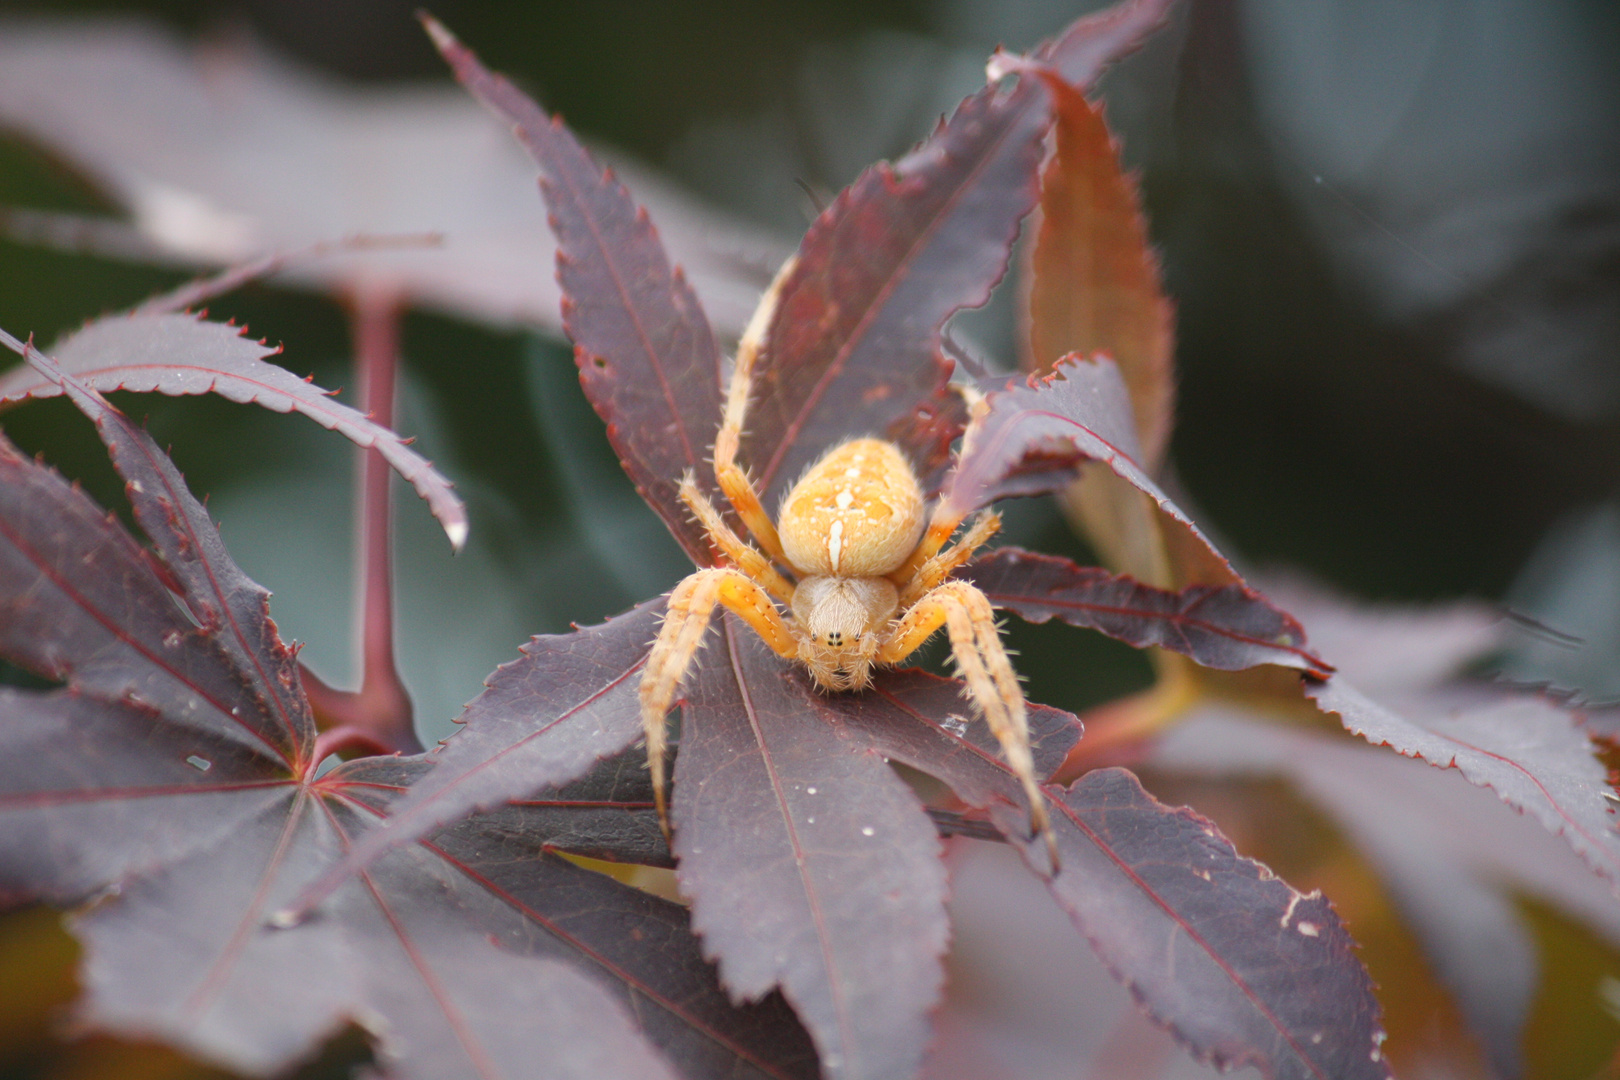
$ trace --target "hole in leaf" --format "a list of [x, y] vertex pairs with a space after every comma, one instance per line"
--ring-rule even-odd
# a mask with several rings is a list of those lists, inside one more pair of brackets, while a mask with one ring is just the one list
[[199, 771], [206, 772], [211, 769], [212, 765], [211, 761], [193, 753], [186, 758], [187, 763], [198, 769]]

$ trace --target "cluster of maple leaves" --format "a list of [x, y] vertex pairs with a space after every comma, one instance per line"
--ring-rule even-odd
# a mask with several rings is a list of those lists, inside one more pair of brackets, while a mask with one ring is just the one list
[[[458, 734], [428, 755], [355, 757], [313, 707], [296, 656], [268, 616], [268, 594], [234, 566], [205, 510], [151, 438], [100, 395], [111, 390], [205, 393], [302, 413], [376, 451], [412, 483], [459, 546], [467, 518], [449, 483], [395, 434], [266, 360], [273, 350], [181, 309], [203, 297], [197, 289], [96, 321], [46, 351], [6, 336], [27, 362], [0, 379], [0, 402], [65, 394], [96, 425], [149, 547], [62, 478], [0, 439], [0, 656], [58, 685], [0, 690], [0, 901], [79, 907], [71, 926], [85, 947], [83, 1018], [99, 1028], [163, 1039], [248, 1074], [285, 1070], [351, 1020], [367, 1027], [391, 1076], [910, 1078], [922, 1066], [949, 938], [941, 834], [996, 836], [1013, 845], [1144, 1009], [1198, 1058], [1282, 1078], [1389, 1076], [1372, 984], [1334, 907], [1245, 857], [1203, 816], [1157, 802], [1127, 769], [1100, 766], [1114, 740], [1154, 730], [1163, 694], [1093, 726], [1039, 705], [1031, 710], [1034, 748], [1063, 862], [1055, 873], [1029, 832], [1018, 785], [953, 681], [915, 670], [884, 672], [866, 694], [824, 695], [731, 618], [722, 619], [680, 708], [671, 851], [657, 826], [641, 752], [637, 682], [662, 609], [656, 598], [599, 626], [532, 639], [467, 708]], [[830, 444], [880, 431], [904, 447], [941, 498], [965, 513], [1009, 496], [1059, 491], [1121, 573], [1003, 546], [964, 570], [1003, 609], [1035, 622], [1056, 618], [1225, 672], [1288, 669], [1265, 693], [1338, 715], [1352, 734], [1464, 774], [1559, 834], [1604, 878], [1620, 877], [1607, 777], [1577, 719], [1541, 699], [1494, 697], [1473, 709], [1414, 719], [1364, 697], [1307, 645], [1300, 624], [1249, 586], [1154, 480], [1170, 429], [1169, 319], [1133, 197], [1085, 88], [1162, 23], [1167, 4], [1136, 0], [1083, 20], [1027, 57], [997, 57], [992, 79], [907, 157], [868, 169], [807, 231], [765, 337], [743, 453], [768, 504]], [[510, 124], [538, 163], [581, 380], [632, 480], [697, 565], [716, 557], [675, 494], [685, 470], [713, 486], [705, 461], [720, 419], [727, 361], [696, 297], [629, 193], [540, 109], [432, 22], [428, 28], [464, 84]], [[985, 303], [1037, 205], [1030, 350], [1045, 377], [953, 380], [940, 335], [954, 312]], [[686, 908], [577, 865], [556, 853], [674, 869]], [[891, 761], [938, 779], [955, 798], [927, 805]]]

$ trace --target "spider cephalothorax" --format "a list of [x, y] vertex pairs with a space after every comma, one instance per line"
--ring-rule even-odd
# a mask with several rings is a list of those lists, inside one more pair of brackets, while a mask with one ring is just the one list
[[1032, 827], [1043, 832], [1055, 867], [1057, 854], [1032, 764], [1022, 687], [1002, 645], [989, 599], [972, 584], [949, 577], [1000, 528], [996, 514], [981, 515], [954, 545], [946, 546], [963, 519], [943, 502], [926, 518], [926, 502], [914, 471], [896, 444], [876, 438], [850, 439], [830, 449], [789, 491], [773, 524], [736, 456], [761, 332], [772, 311], [769, 297], [742, 340], [714, 453], [717, 483], [758, 546], [741, 539], [687, 475], [679, 493], [730, 565], [697, 570], [670, 592], [665, 620], [649, 656], [639, 691], [657, 810], [667, 830], [664, 784], [665, 716], [719, 605], [741, 617], [780, 656], [803, 663], [820, 689], [835, 692], [864, 689], [874, 668], [899, 664], [943, 626], [947, 630], [957, 668], [1028, 795]]

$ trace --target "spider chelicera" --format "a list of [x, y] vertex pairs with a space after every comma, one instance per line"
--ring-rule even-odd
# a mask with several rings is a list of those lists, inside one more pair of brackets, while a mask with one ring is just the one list
[[717, 484], [758, 547], [739, 537], [687, 473], [679, 488], [680, 496], [730, 565], [699, 569], [673, 588], [640, 685], [641, 709], [658, 817], [668, 835], [665, 784], [666, 716], [719, 605], [739, 616], [779, 655], [805, 665], [817, 687], [828, 692], [858, 691], [869, 685], [873, 669], [900, 664], [943, 626], [948, 634], [956, 667], [1028, 796], [1032, 832], [1043, 834], [1055, 870], [1057, 849], [1034, 772], [1022, 686], [1002, 644], [990, 601], [976, 586], [950, 576], [1000, 529], [998, 514], [978, 516], [954, 545], [946, 546], [964, 518], [942, 501], [925, 523], [925, 499], [913, 468], [895, 443], [875, 438], [852, 438], [832, 448], [789, 490], [774, 524], [746, 472], [736, 461], [759, 344], [774, 308], [772, 289], [741, 340], [713, 456]]

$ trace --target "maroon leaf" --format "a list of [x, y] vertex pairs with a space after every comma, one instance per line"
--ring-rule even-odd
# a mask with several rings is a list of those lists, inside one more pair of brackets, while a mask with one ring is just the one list
[[[544, 805], [512, 805], [441, 832], [422, 845], [525, 917], [529, 925], [508, 930], [498, 938], [502, 948], [527, 956], [552, 958], [593, 971], [636, 1019], [643, 1032], [685, 1076], [698, 1080], [719, 1075], [747, 1078], [812, 1078], [818, 1075], [813, 1046], [779, 994], [741, 1009], [730, 1004], [690, 930], [686, 909], [544, 853], [553, 849], [594, 850], [623, 859], [618, 827], [599, 828], [603, 794], [639, 794], [651, 785], [629, 753], [570, 788], [549, 793]], [[353, 798], [385, 812], [391, 795], [422, 774], [424, 762], [372, 759], [347, 766]], [[662, 847], [648, 790], [641, 815]], [[623, 802], [609, 810], [624, 815]]]
[[[299, 741], [308, 739], [313, 725], [307, 702], [302, 697], [295, 655], [281, 641], [269, 616], [269, 592], [235, 567], [204, 508], [190, 494], [181, 477], [155, 443], [96, 392], [87, 391], [81, 381], [70, 379], [55, 362], [27, 349], [25, 355], [35, 369], [54, 379], [82, 413], [92, 419], [118, 473], [126, 480], [136, 522], [153, 541], [163, 563], [189, 602], [189, 614], [208, 632], [266, 713], [254, 726], [256, 733], [268, 738], [281, 731], [296, 731]], [[287, 749], [298, 753], [297, 741]], [[241, 723], [241, 711], [232, 714]]]
[[587, 775], [559, 787], [543, 789], [479, 816], [483, 832], [491, 836], [509, 828], [521, 828], [525, 833], [544, 836], [547, 848], [606, 861], [672, 868], [674, 862], [656, 815], [651, 779], [644, 749], [633, 745], [630, 749], [598, 763]]
[[[943, 944], [942, 874], [932, 825], [908, 790], [842, 721], [851, 710], [879, 709], [881, 722], [911, 728], [920, 709], [947, 726], [969, 728], [959, 683], [913, 672], [884, 673], [879, 684], [909, 703], [900, 711], [869, 695], [818, 696], [797, 669], [774, 656], [748, 631], [727, 630], [727, 663], [710, 653], [685, 705], [674, 809], [682, 885], [693, 895], [695, 917], [734, 997], [753, 998], [779, 984], [814, 1034], [830, 1075], [899, 1075], [914, 1066], [926, 1035], [925, 1012], [937, 993]], [[389, 829], [370, 833], [339, 866], [293, 902], [297, 911], [386, 852], [482, 805], [497, 808], [474, 820], [487, 836], [536, 827], [561, 801], [583, 798], [605, 827], [575, 815], [574, 824], [590, 831], [583, 841], [566, 827], [542, 826], [550, 847], [663, 863], [638, 749], [559, 792], [536, 792], [537, 778], [585, 768], [581, 747], [626, 743], [640, 730], [636, 680], [658, 609], [648, 605], [597, 628], [531, 642], [523, 659], [500, 669], [465, 715], [467, 727], [428, 758], [436, 768], [396, 805]], [[1034, 706], [1037, 765], [1048, 773], [1060, 764], [1078, 733], [1072, 716]], [[617, 740], [593, 743], [603, 732], [620, 732]]]
[[1131, 418], [1129, 397], [1116, 365], [1106, 357], [1082, 358], [1071, 354], [1058, 362], [1049, 375], [1007, 378], [992, 376], [979, 382], [985, 398], [976, 405], [956, 466], [943, 494], [947, 502], [965, 514], [1003, 498], [1029, 496], [1059, 489], [1083, 461], [1120, 459], [1124, 470], [1134, 467], [1141, 451]]
[[[1507, 629], [1500, 612], [1485, 603], [1459, 602], [1420, 606], [1369, 603], [1338, 595], [1297, 577], [1267, 580], [1267, 593], [1285, 600], [1341, 671], [1311, 694], [1320, 706], [1331, 704], [1349, 726], [1414, 758], [1408, 761], [1360, 740], [1311, 726], [1277, 725], [1268, 713], [1291, 707], [1303, 691], [1278, 685], [1261, 697], [1229, 698], [1218, 708], [1199, 709], [1155, 740], [1151, 760], [1156, 768], [1247, 778], [1280, 777], [1327, 812], [1377, 869], [1399, 912], [1502, 1076], [1524, 1071], [1524, 1032], [1538, 995], [1538, 949], [1520, 906], [1528, 895], [1613, 940], [1620, 931], [1612, 874], [1602, 875], [1609, 834], [1600, 824], [1613, 797], [1604, 792], [1582, 715], [1551, 700], [1468, 679], [1468, 670], [1501, 648]], [[1577, 856], [1583, 827], [1600, 835], [1598, 850]], [[1404, 970], [1381, 979], [1411, 978]]]
[[748, 1001], [779, 985], [814, 1038], [828, 1077], [902, 1077], [914, 1075], [928, 1037], [927, 1012], [939, 999], [944, 974], [941, 959], [946, 944], [945, 875], [935, 831], [909, 788], [888, 767], [885, 760], [847, 730], [840, 719], [851, 697], [828, 698], [813, 691], [804, 672], [780, 660], [749, 630], [727, 617], [717, 646], [687, 692], [673, 806], [678, 876], [692, 902], [693, 923], [735, 999]]
[[502, 77], [486, 70], [474, 55], [435, 20], [424, 18], [425, 26], [462, 83], [489, 108], [509, 122], [542, 171], [540, 186], [558, 242], [557, 273], [563, 292], [564, 327], [574, 343], [585, 392], [608, 427], [608, 435], [635, 485], [696, 563], [710, 562], [710, 544], [675, 493], [684, 470], [695, 470], [700, 483], [713, 489], [712, 470], [703, 470], [721, 419], [720, 352], [701, 306], [679, 267], [672, 267], [648, 215], [613, 176], [594, 163], [569, 130]]
[[[1245, 715], [1231, 703], [1202, 709], [1168, 729], [1151, 750], [1155, 770], [1244, 781], [1280, 779], [1326, 813], [1372, 863], [1426, 955], [1503, 1077], [1523, 1074], [1524, 1035], [1537, 995], [1540, 963], [1536, 941], [1519, 905], [1526, 896], [1550, 905], [1611, 941], [1620, 936], [1620, 911], [1606, 883], [1535, 820], [1504, 805], [1491, 790], [1471, 785], [1459, 771], [1434, 769], [1329, 729], [1282, 724], [1262, 715]], [[1462, 612], [1425, 613], [1409, 608], [1386, 610], [1386, 617], [1443, 634]], [[1382, 973], [1387, 993], [1403, 993]], [[1412, 643], [1420, 650], [1433, 643]]]
[[1100, 108], [1056, 75], [1048, 79], [1056, 115], [1053, 154], [1042, 176], [1040, 226], [1029, 257], [1027, 359], [1035, 371], [1071, 352], [1109, 355], [1119, 367], [1133, 400], [1135, 425], [1144, 447], [1143, 464], [1153, 473], [1161, 466], [1173, 423], [1174, 399], [1174, 312], [1163, 291], [1158, 263], [1149, 243], [1136, 180], [1124, 170]]
[[[1135, 179], [1123, 170], [1118, 144], [1110, 137], [1101, 109], [1046, 65], [1025, 62], [1024, 68], [1046, 80], [1055, 102], [1053, 149], [1043, 173], [1039, 229], [1028, 250], [1024, 366], [1036, 372], [1069, 353], [1108, 355], [1117, 364], [1134, 404], [1134, 426], [1144, 451], [1139, 461], [1151, 476], [1160, 473], [1173, 422], [1174, 390], [1173, 308], [1163, 292], [1157, 259], [1151, 250]], [[1088, 470], [1062, 493], [1061, 503], [1075, 528], [1089, 539], [1101, 563], [1149, 584], [1170, 587], [1175, 580], [1152, 500], [1107, 470]]]
[[1075, 468], [1085, 461], [1097, 461], [1155, 500], [1165, 528], [1179, 532], [1197, 555], [1193, 583], [1218, 586], [1240, 583], [1240, 578], [1183, 510], [1176, 506], [1143, 470], [1129, 395], [1114, 363], [1103, 356], [1088, 360], [1072, 355], [1057, 363], [1049, 376], [1009, 380], [1002, 389], [993, 389], [977, 404], [953, 472], [946, 485], [944, 501], [962, 516], [1001, 498], [1053, 491], [1067, 485]]
[[1046, 91], [1037, 80], [1023, 79], [1007, 91], [991, 85], [965, 100], [925, 143], [896, 163], [871, 166], [827, 208], [807, 232], [779, 294], [755, 375], [745, 459], [753, 463], [767, 503], [827, 449], [850, 436], [878, 432], [907, 439], [902, 446], [925, 474], [944, 462], [960, 425], [959, 405], [947, 387], [952, 365], [940, 353], [940, 328], [957, 309], [982, 305], [1005, 272], [1020, 223], [1035, 203], [1042, 136], [1050, 120]]
[[[1053, 880], [1053, 893], [1110, 967], [1127, 981], [1146, 1009], [1199, 1058], [1226, 1069], [1250, 1064], [1273, 1080], [1342, 1080], [1389, 1077], [1378, 1008], [1366, 970], [1355, 956], [1355, 944], [1330, 904], [1320, 893], [1300, 894], [1258, 862], [1240, 856], [1213, 825], [1189, 809], [1172, 809], [1156, 802], [1127, 770], [1113, 768], [1091, 772], [1053, 801], [1053, 813], [1066, 823], [1058, 835], [1066, 869]], [[1021, 818], [1006, 808], [992, 812], [1005, 829], [1016, 829]], [[1025, 844], [1026, 858], [1040, 856]]]
[[[521, 842], [536, 852], [547, 840], [532, 828], [464, 826], [451, 839], [394, 850], [340, 889], [318, 919], [291, 931], [270, 931], [266, 918], [376, 826], [387, 800], [425, 764], [390, 760], [350, 763], [317, 777], [319, 751], [288, 651], [268, 619], [263, 592], [230, 563], [208, 518], [149, 437], [91, 393], [72, 385], [73, 399], [95, 418], [164, 562], [153, 560], [81, 493], [0, 443], [0, 655], [68, 683], [56, 691], [0, 690], [0, 893], [67, 903], [118, 886], [75, 924], [86, 945], [86, 1021], [138, 1037], [166, 1039], [242, 1072], [267, 1073], [286, 1068], [351, 1018], [375, 1028], [384, 1060], [400, 1076], [673, 1076], [637, 1031], [630, 1009], [659, 1015], [655, 1026], [698, 1079], [718, 1069], [751, 1076], [806, 1076], [804, 1042], [779, 1004], [733, 1015], [690, 935], [677, 942], [675, 913], [623, 902], [608, 915], [612, 883], [547, 889], [544, 899], [497, 886], [473, 861]], [[677, 962], [636, 971], [609, 956], [639, 932], [659, 935]]]
[[[479, 877], [485, 888], [507, 900], [553, 936], [525, 932], [502, 944], [529, 954], [563, 953], [575, 965], [582, 955], [596, 962], [624, 988], [619, 996], [649, 1038], [684, 1076], [699, 1080], [716, 1076], [813, 1080], [820, 1075], [814, 1046], [781, 996], [773, 993], [759, 1003], [735, 1007], [728, 999], [689, 928], [686, 909], [548, 855], [535, 861], [532, 850], [479, 842], [475, 856], [456, 860], [464, 871]], [[460, 829], [433, 844], [454, 856]]]
[[1616, 832], [1616, 798], [1605, 767], [1577, 716], [1554, 701], [1530, 695], [1506, 695], [1494, 690], [1459, 691], [1409, 703], [1397, 712], [1363, 695], [1339, 676], [1305, 691], [1325, 711], [1337, 714], [1352, 734], [1441, 768], [1457, 768], [1473, 784], [1490, 787], [1506, 802], [1565, 839], [1584, 861], [1620, 891], [1620, 838]]
[[1081, 567], [1066, 558], [1002, 547], [975, 561], [959, 575], [976, 584], [996, 605], [1035, 623], [1056, 617], [1072, 625], [1093, 628], [1139, 648], [1158, 646], [1182, 653], [1204, 665], [1225, 670], [1237, 670], [1266, 663], [1298, 668], [1324, 676], [1333, 669], [1303, 647], [1305, 632], [1295, 620], [1245, 585], [1195, 586], [1176, 592], [1158, 589], [1095, 567]]
[[[543, 790], [478, 816], [481, 836], [517, 835], [514, 830], [543, 837], [546, 849], [581, 855], [600, 860], [669, 868], [676, 865], [657, 820], [652, 786], [643, 749], [636, 747], [598, 764], [589, 774], [560, 788]], [[1037, 764], [1054, 770], [1077, 736], [1076, 719], [1069, 714], [1041, 706], [1031, 706], [1031, 721], [1039, 727], [1049, 713], [1062, 718], [1058, 739], [1047, 738], [1045, 753], [1036, 745]], [[1001, 841], [1001, 834], [987, 822], [956, 810], [928, 807], [928, 814], [940, 836], [966, 835], [981, 839]], [[952, 716], [951, 709], [958, 709], [954, 723], [968, 724], [961, 712], [960, 688], [950, 680], [939, 679], [943, 701], [939, 715]], [[671, 769], [679, 749], [671, 746]]]
[[[153, 655], [106, 649], [104, 641], [65, 634], [46, 649], [70, 687], [52, 692], [7, 691], [0, 737], [9, 766], [0, 775], [0, 867], [7, 892], [68, 902], [117, 882], [120, 893], [77, 922], [87, 948], [85, 1017], [99, 1026], [174, 1041], [245, 1072], [272, 1072], [303, 1056], [350, 1015], [386, 1018], [391, 1030], [432, 1035], [437, 1065], [408, 1040], [383, 1047], [405, 1076], [456, 1076], [504, 1059], [506, 1075], [524, 1075], [545, 1028], [576, 1066], [557, 1075], [668, 1075], [635, 1037], [629, 1019], [587, 980], [567, 968], [522, 962], [493, 950], [466, 884], [445, 892], [446, 875], [413, 852], [346, 891], [344, 917], [293, 935], [276, 935], [260, 927], [271, 906], [339, 854], [344, 812], [326, 797], [337, 780], [313, 780], [312, 740], [294, 738], [307, 719], [288, 722], [278, 738], [248, 738], [227, 717], [263, 707], [219, 640], [228, 631], [205, 625]], [[132, 596], [162, 595], [163, 583], [132, 542], [75, 491], [5, 447], [5, 469], [34, 475], [0, 477], [0, 490], [31, 495], [25, 517], [53, 533], [55, 558], [104, 570], [85, 579], [130, 587]], [[29, 582], [9, 572], [2, 591], [8, 606], [50, 610], [62, 624], [95, 621], [121, 642], [143, 643], [151, 612], [135, 604], [119, 609], [98, 604], [99, 595], [53, 591], [47, 562]], [[12, 506], [0, 512], [7, 540], [20, 536]], [[494, 980], [520, 989], [495, 1002], [485, 990]], [[100, 521], [101, 535], [65, 527], [76, 521]], [[34, 550], [16, 543], [6, 549], [8, 565]], [[248, 626], [248, 642], [269, 630], [263, 617]], [[235, 677], [234, 695], [210, 700]], [[208, 562], [228, 581], [240, 572]], [[603, 1037], [613, 1042], [607, 1051], [587, 1045]], [[202, 552], [218, 551], [210, 529]], [[291, 761], [277, 748], [297, 745]]]
[[567, 634], [534, 637], [523, 649], [523, 657], [495, 669], [484, 690], [457, 719], [463, 728], [427, 757], [436, 767], [392, 810], [388, 829], [372, 832], [305, 893], [287, 915], [300, 918], [331, 889], [384, 852], [479, 810], [487, 810], [580, 777], [599, 759], [616, 753], [641, 735], [638, 689], [641, 670], [661, 616], [662, 601], [651, 601], [602, 625]]
[[[1267, 1077], [1382, 1077], [1388, 1074], [1377, 1053], [1378, 1013], [1367, 976], [1339, 919], [1320, 896], [1301, 896], [1257, 863], [1240, 857], [1212, 825], [1189, 810], [1172, 810], [1152, 800], [1129, 772], [1112, 768], [1090, 773], [1069, 790], [1047, 789], [1064, 868], [1049, 881], [1054, 894], [1105, 961], [1150, 1012], [1197, 1056], [1224, 1065], [1254, 1064]], [[1035, 868], [1045, 864], [1043, 843], [1029, 839], [1019, 786], [988, 740], [975, 729], [958, 730], [934, 720], [928, 710], [910, 708], [920, 699], [882, 687], [877, 694], [914, 717], [911, 725], [888, 724], [859, 709], [847, 716], [874, 749], [938, 777], [971, 805], [990, 807], [992, 819]]]
[[[189, 314], [133, 314], [109, 316], [92, 322], [53, 346], [52, 357], [64, 370], [97, 391], [154, 391], [172, 396], [214, 393], [236, 402], [255, 403], [277, 412], [296, 411], [363, 447], [375, 448], [427, 503], [458, 551], [467, 535], [466, 511], [452, 484], [390, 429], [331, 399], [330, 393], [263, 359], [281, 351], [244, 337], [245, 329], [208, 321]], [[24, 364], [0, 377], [0, 405], [61, 394], [60, 385]]]
[[1152, 35], [1167, 24], [1176, 0], [1125, 0], [1112, 6], [1079, 19], [1061, 34], [1035, 50], [1036, 57], [1056, 67], [1068, 83], [1080, 90], [1090, 89], [1106, 68], [1137, 49]]
[[1318, 707], [1338, 715], [1352, 734], [1441, 768], [1457, 768], [1469, 782], [1494, 790], [1501, 799], [1561, 837], [1614, 888], [1620, 887], [1620, 837], [1616, 837], [1617, 797], [1585, 723], [1584, 711], [1550, 697], [1460, 680], [1464, 669], [1499, 646], [1503, 637], [1499, 614], [1482, 605], [1455, 604], [1426, 609], [1359, 604], [1296, 581], [1276, 585], [1342, 662], [1345, 673], [1307, 691]]
[[[296, 687], [296, 666], [268, 620], [266, 594], [226, 561], [216, 532], [171, 465], [146, 435], [99, 398], [75, 388], [73, 399], [94, 418], [163, 561], [160, 568], [106, 514], [55, 475], [0, 442], [0, 649], [17, 663], [83, 692], [172, 716], [187, 728], [271, 757], [288, 768], [313, 745], [315, 725]], [[185, 592], [186, 607], [176, 605], [174, 592]]]
[[[230, 841], [244, 824], [281, 799], [291, 774], [286, 762], [267, 748], [198, 725], [175, 723], [153, 706], [89, 690], [42, 693], [7, 688], [0, 691], [0, 743], [8, 762], [0, 776], [0, 894], [70, 904], [113, 882]], [[154, 828], [164, 818], [185, 822], [183, 828]], [[16, 596], [9, 579], [0, 586], [6, 599]], [[7, 643], [1, 647], [8, 658], [23, 660]]]
[[[987, 755], [1000, 761], [1000, 746], [984, 723], [970, 719], [960, 682], [913, 669], [885, 672], [871, 693], [850, 697], [842, 719], [885, 754], [902, 760], [948, 783], [970, 805], [982, 808], [1003, 792], [998, 772], [978, 770], [978, 765], [959, 766], [955, 760], [964, 755], [975, 762]], [[1072, 713], [1031, 702], [1027, 705], [1031, 747], [1036, 775], [1043, 779], [1055, 774], [1082, 735], [1082, 724]], [[904, 755], [895, 750], [899, 740], [910, 740], [914, 749]], [[971, 785], [975, 779], [994, 782], [989, 786], [955, 788], [955, 784]], [[949, 734], [950, 741], [939, 739], [939, 730]]]
[[[940, 355], [940, 329], [955, 311], [984, 304], [1005, 272], [1020, 223], [1035, 204], [1042, 137], [1050, 121], [1050, 100], [1039, 80], [1024, 78], [1007, 91], [992, 85], [969, 97], [920, 147], [893, 164], [880, 163], [863, 172], [813, 223], [781, 288], [758, 365], [743, 456], [753, 467], [768, 504], [825, 450], [847, 437], [880, 433], [899, 442], [925, 476], [939, 471], [961, 429], [961, 402], [946, 389], [952, 365]], [[1107, 65], [1137, 48], [1167, 18], [1168, 0], [1125, 4], [1078, 21], [1040, 53], [1081, 89], [1089, 87]]]
[[[176, 1041], [235, 1068], [257, 1073], [271, 1072], [298, 1058], [347, 1016], [379, 1016], [380, 1052], [399, 1076], [531, 1076], [537, 1058], [546, 1062], [546, 1076], [673, 1075], [635, 1033], [628, 1014], [607, 990], [569, 964], [513, 955], [490, 938], [524, 939], [537, 931], [530, 920], [439, 852], [419, 846], [396, 851], [335, 898], [328, 919], [287, 932], [264, 927], [265, 916], [355, 835], [373, 827], [378, 817], [347, 793], [373, 784], [363, 765], [345, 767], [312, 784], [282, 784], [278, 799], [221, 845], [122, 886], [118, 897], [76, 920], [87, 947], [88, 1017], [103, 1027]], [[149, 825], [183, 825], [156, 817]]]

